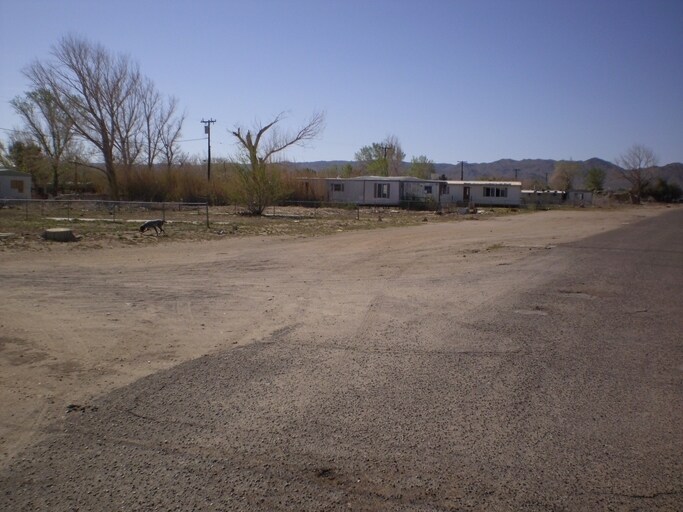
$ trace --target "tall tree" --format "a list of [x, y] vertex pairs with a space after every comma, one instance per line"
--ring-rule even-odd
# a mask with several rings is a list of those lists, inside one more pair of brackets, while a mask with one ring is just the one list
[[324, 128], [325, 117], [323, 113], [314, 113], [308, 121], [295, 131], [280, 131], [278, 125], [284, 118], [284, 114], [280, 113], [270, 122], [264, 125], [260, 124], [246, 131], [243, 127], [238, 126], [232, 133], [237, 141], [239, 152], [238, 160], [234, 166], [237, 180], [234, 186], [237, 197], [246, 204], [250, 212], [255, 215], [261, 215], [265, 208], [281, 198], [283, 191], [282, 183], [278, 169], [273, 166], [274, 159], [285, 150], [293, 146], [302, 146], [314, 139], [321, 133]]
[[140, 85], [141, 76], [138, 68], [128, 57], [112, 55], [103, 47], [72, 36], [66, 36], [52, 50], [53, 61], [44, 62], [36, 61], [25, 70], [25, 74], [36, 88], [49, 90], [59, 103], [62, 110], [69, 118], [78, 134], [98, 149], [102, 156], [104, 164], [103, 171], [107, 178], [111, 196], [118, 200], [119, 194], [116, 172], [116, 158], [127, 160], [129, 141], [120, 139], [128, 134], [131, 123], [131, 99], [135, 96]]
[[[168, 117], [167, 121], [159, 124], [159, 133], [160, 151], [161, 159], [169, 172], [174, 163], [180, 164], [187, 159], [187, 155], [182, 153], [179, 143], [183, 123], [186, 115], [184, 113], [177, 117]], [[169, 113], [172, 108], [169, 101]]]
[[372, 143], [371, 145], [363, 146], [355, 155], [355, 159], [363, 165], [366, 173], [374, 175], [385, 176], [395, 176], [400, 174], [402, 163], [406, 155], [402, 150], [401, 145], [397, 137], [392, 135], [387, 137], [384, 141]]
[[550, 180], [551, 185], [556, 189], [566, 191], [570, 190], [574, 188], [574, 183], [579, 174], [580, 168], [579, 162], [567, 161], [558, 161], [555, 165]]
[[185, 114], [178, 114], [178, 100], [174, 97], [164, 98], [151, 81], [145, 78], [140, 91], [140, 101], [142, 112], [142, 128], [143, 144], [142, 153], [147, 167], [151, 169], [156, 162], [161, 161], [170, 169], [180, 149], [178, 145]]
[[[26, 68], [24, 73], [36, 90], [46, 90], [51, 94], [59, 108], [71, 123], [76, 134], [96, 148], [101, 155], [104, 167], [90, 166], [105, 173], [109, 184], [110, 194], [115, 200], [120, 196], [116, 173], [118, 165], [128, 170], [141, 159], [143, 154], [152, 153], [152, 159], [156, 158], [160, 131], [166, 133], [166, 138], [175, 133], [171, 140], [176, 142], [179, 131], [168, 127], [168, 123], [176, 127], [182, 125], [182, 118], [175, 117], [175, 99], [168, 104], [162, 102], [151, 82], [142, 75], [137, 64], [126, 55], [113, 55], [102, 46], [74, 36], [66, 36], [52, 50], [52, 61], [36, 61]], [[149, 119], [149, 130], [146, 123]]]
[[617, 164], [621, 167], [617, 171], [630, 185], [630, 194], [632, 203], [636, 204], [640, 204], [643, 193], [652, 180], [652, 169], [657, 163], [657, 157], [653, 150], [641, 144], [633, 144], [627, 151], [617, 158]]
[[434, 162], [423, 155], [416, 157], [411, 158], [411, 165], [409, 169], [409, 175], [423, 179], [429, 179], [435, 171], [435, 167]]
[[36, 142], [44, 154], [50, 161], [52, 177], [52, 189], [54, 194], [58, 194], [60, 168], [63, 158], [72, 146], [75, 134], [72, 121], [60, 108], [52, 92], [46, 89], [39, 89], [28, 92], [22, 97], [17, 97], [9, 102], [24, 122], [26, 130], [29, 134], [32, 140]]
[[13, 167], [15, 167], [21, 171], [32, 175], [35, 179], [37, 183], [45, 183], [43, 171], [45, 167], [45, 159], [40, 147], [34, 141], [29, 138], [24, 139], [13, 136], [8, 151], [8, 157], [11, 162]]
[[587, 171], [585, 181], [585, 185], [588, 190], [595, 192], [601, 192], [604, 188], [604, 183], [606, 175], [605, 171], [597, 167], [592, 167]]

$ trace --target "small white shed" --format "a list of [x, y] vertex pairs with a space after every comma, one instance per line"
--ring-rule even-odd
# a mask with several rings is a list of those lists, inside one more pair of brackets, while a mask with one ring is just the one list
[[7, 168], [0, 168], [0, 199], [31, 199], [32, 178], [30, 174], [19, 171], [15, 169]]

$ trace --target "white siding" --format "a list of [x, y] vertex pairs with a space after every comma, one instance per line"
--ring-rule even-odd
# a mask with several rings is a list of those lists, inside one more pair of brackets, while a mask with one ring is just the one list
[[376, 181], [372, 180], [368, 180], [364, 182], [365, 187], [364, 192], [363, 204], [374, 205], [399, 205], [399, 184], [397, 181], [385, 180], [380, 180]]
[[[478, 205], [517, 206], [521, 204], [521, 182], [509, 182], [469, 181], [465, 182], [459, 181], [448, 181], [448, 192], [440, 197], [442, 205], [471, 203]], [[464, 197], [467, 189], [469, 192], [469, 198]]]
[[31, 199], [31, 189], [32, 183], [30, 175], [22, 175], [0, 174], [0, 198], [5, 199]]

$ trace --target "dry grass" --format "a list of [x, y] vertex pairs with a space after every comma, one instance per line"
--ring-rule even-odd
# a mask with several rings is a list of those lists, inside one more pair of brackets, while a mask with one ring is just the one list
[[480, 215], [437, 214], [433, 212], [419, 212], [388, 208], [364, 208], [360, 209], [285, 207], [268, 208], [264, 215], [259, 217], [245, 215], [234, 207], [210, 207], [209, 212], [209, 226], [206, 225], [206, 213], [204, 209], [190, 210], [181, 213], [165, 211], [164, 215], [167, 221], [166, 234], [158, 237], [153, 233], [139, 233], [138, 228], [141, 220], [160, 217], [160, 212], [141, 211], [124, 213], [119, 212], [115, 217], [94, 210], [82, 209], [62, 214], [50, 212], [56, 216], [44, 216], [46, 212], [26, 212], [21, 206], [0, 209], [0, 251], [48, 250], [61, 243], [44, 241], [42, 235], [45, 229], [57, 227], [68, 227], [80, 238], [78, 242], [71, 243], [69, 249], [77, 250], [107, 247], [136, 246], [143, 244], [163, 244], [175, 241], [200, 241], [231, 237], [262, 236], [285, 236], [312, 237], [347, 231], [383, 228], [421, 224], [427, 222], [440, 222], [479, 218], [483, 215], [490, 216], [508, 215], [517, 213], [507, 209], [488, 209]]

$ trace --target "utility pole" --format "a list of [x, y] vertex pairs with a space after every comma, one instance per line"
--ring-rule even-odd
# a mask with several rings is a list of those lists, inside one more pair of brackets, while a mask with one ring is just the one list
[[384, 158], [384, 162], [385, 172], [388, 177], [389, 174], [389, 164], [387, 158], [387, 150], [389, 149], [393, 149], [393, 146], [389, 145], [381, 146], [382, 150], [383, 149]]
[[464, 181], [464, 165], [465, 161], [461, 161], [459, 162], [461, 165], [461, 174], [460, 181]]
[[213, 119], [206, 120], [202, 119], [201, 122], [205, 125], [204, 130], [208, 137], [208, 149], [207, 172], [207, 180], [210, 181], [211, 177], [211, 135], [210, 137], [211, 129], [211, 124], [217, 121]]

